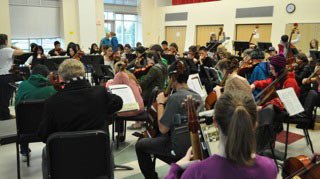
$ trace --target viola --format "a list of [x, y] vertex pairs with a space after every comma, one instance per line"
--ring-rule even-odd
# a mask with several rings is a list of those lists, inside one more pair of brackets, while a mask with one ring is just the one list
[[134, 72], [133, 72], [136, 77], [136, 78], [140, 78], [148, 73], [151, 68], [153, 65], [154, 64], [149, 64], [144, 67], [135, 69]]
[[[213, 109], [215, 104], [218, 99], [217, 95], [215, 91], [211, 91], [208, 95], [205, 100], [205, 106], [206, 110], [210, 110]], [[220, 84], [220, 86], [224, 87], [226, 81], [228, 77], [228, 75], [232, 72], [228, 72], [223, 78]], [[222, 93], [224, 89], [222, 87], [221, 91]]]
[[53, 73], [50, 73], [49, 76], [49, 80], [50, 82], [56, 90], [57, 91], [59, 91], [63, 89], [63, 87], [64, 83], [60, 80], [58, 75]]
[[317, 162], [319, 158], [319, 154], [315, 154], [312, 159], [311, 159], [304, 155], [300, 155], [295, 157], [291, 157], [287, 159], [284, 163], [283, 170], [283, 178], [288, 179], [294, 178], [307, 179], [316, 179], [320, 178], [320, 164], [318, 163]]

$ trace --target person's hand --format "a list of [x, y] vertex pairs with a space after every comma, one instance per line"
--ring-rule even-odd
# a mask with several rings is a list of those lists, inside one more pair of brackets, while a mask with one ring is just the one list
[[176, 163], [178, 165], [183, 169], [187, 168], [191, 164], [195, 162], [198, 162], [196, 161], [192, 161], [193, 156], [192, 147], [190, 147], [187, 152], [185, 156]]
[[157, 103], [160, 104], [165, 104], [167, 101], [168, 97], [165, 97], [164, 93], [162, 92], [160, 93], [159, 93], [156, 99]]
[[250, 86], [252, 90], [255, 90], [255, 84], [251, 84]]
[[57, 56], [61, 55], [59, 54], [58, 51], [54, 51], [54, 54]]
[[304, 78], [302, 81], [302, 84], [307, 84], [308, 82], [308, 78]]
[[221, 89], [224, 88], [218, 85], [216, 86], [212, 89], [216, 92], [221, 92]]

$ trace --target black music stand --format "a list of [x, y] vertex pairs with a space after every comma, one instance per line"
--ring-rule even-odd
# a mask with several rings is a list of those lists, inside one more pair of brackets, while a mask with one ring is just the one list
[[263, 51], [265, 51], [269, 50], [270, 47], [272, 47], [272, 43], [270, 42], [258, 42], [258, 48]]
[[207, 47], [207, 51], [215, 53], [217, 51], [217, 47], [223, 43], [217, 42], [209, 42], [205, 45], [207, 45], [206, 49]]
[[233, 43], [235, 54], [238, 50], [239, 54], [240, 57], [242, 53], [242, 52], [250, 47], [249, 42], [243, 41], [234, 41], [234, 43]]
[[162, 58], [166, 59], [168, 63], [168, 65], [170, 65], [176, 61], [175, 55], [165, 54], [160, 55], [162, 56]]

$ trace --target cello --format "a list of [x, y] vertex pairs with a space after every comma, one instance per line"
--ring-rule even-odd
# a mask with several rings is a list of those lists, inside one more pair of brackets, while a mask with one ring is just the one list
[[290, 65], [295, 62], [294, 52], [293, 52], [294, 50], [297, 51], [295, 46], [290, 42], [292, 42], [292, 38], [293, 34], [297, 32], [298, 30], [298, 23], [294, 23], [294, 26], [290, 34], [290, 36], [288, 44], [287, 43], [286, 48], [284, 45], [280, 44], [278, 45], [280, 53], [282, 50], [284, 53], [284, 49], [287, 48], [287, 54], [286, 52], [285, 56], [287, 59], [287, 64]]
[[259, 27], [259, 25], [256, 25], [254, 30], [251, 35], [249, 41], [249, 45], [252, 44], [253, 36], [257, 34]]
[[295, 157], [291, 157], [287, 159], [284, 163], [283, 170], [283, 178], [288, 179], [294, 178], [305, 179], [316, 179], [320, 178], [320, 163], [316, 162], [319, 160], [319, 155], [315, 154], [311, 159], [304, 155], [300, 155]]

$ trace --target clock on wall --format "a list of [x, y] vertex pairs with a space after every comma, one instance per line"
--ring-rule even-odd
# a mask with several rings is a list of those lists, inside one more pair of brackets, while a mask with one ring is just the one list
[[295, 4], [291, 3], [286, 6], [286, 11], [289, 13], [293, 13], [296, 9], [296, 8]]

